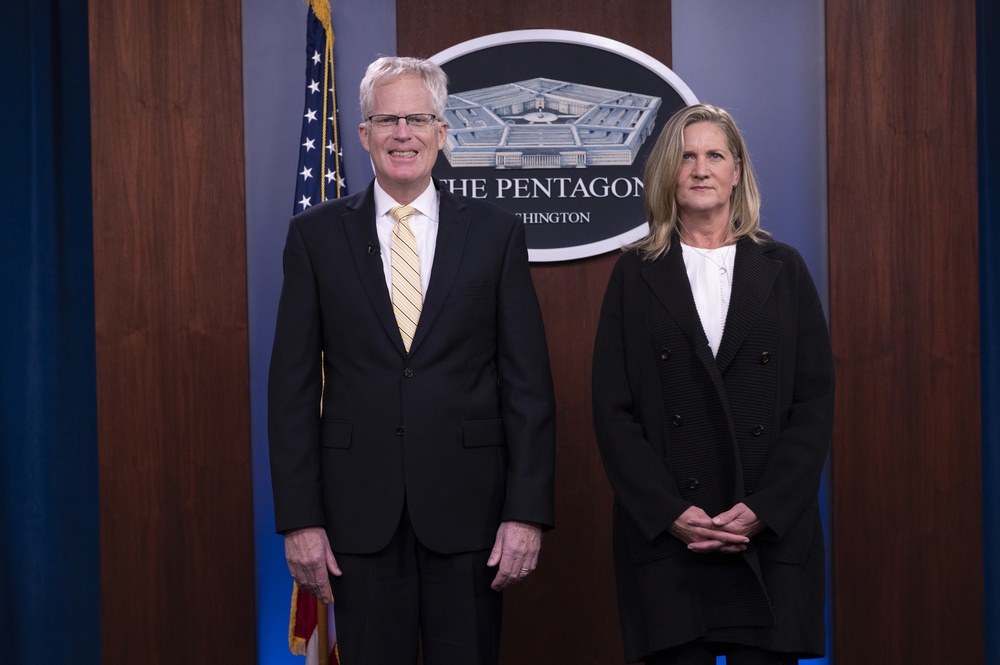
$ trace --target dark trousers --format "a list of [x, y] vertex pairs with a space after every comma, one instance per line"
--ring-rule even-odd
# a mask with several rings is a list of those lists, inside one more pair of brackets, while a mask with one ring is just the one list
[[769, 651], [763, 649], [733, 645], [719, 645], [703, 643], [698, 643], [680, 646], [657, 653], [645, 660], [645, 665], [715, 665], [717, 655], [726, 655], [726, 665], [794, 665], [798, 663], [798, 659], [787, 654]]
[[444, 555], [427, 550], [416, 538], [405, 507], [400, 524], [390, 544], [381, 552], [364, 555], [336, 554], [342, 577], [331, 577], [338, 647], [342, 665], [414, 665], [421, 646], [424, 665], [496, 665], [498, 661], [502, 607], [501, 594], [489, 588], [496, 571], [485, 566], [490, 550]]

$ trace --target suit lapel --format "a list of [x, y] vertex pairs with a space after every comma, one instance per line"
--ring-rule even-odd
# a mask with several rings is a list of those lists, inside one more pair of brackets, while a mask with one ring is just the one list
[[430, 282], [424, 300], [421, 314], [410, 351], [412, 355], [429, 333], [441, 311], [457, 275], [467, 238], [471, 219], [466, 206], [462, 201], [443, 188], [438, 187], [440, 193], [439, 212], [439, 223], [435, 253]]
[[[731, 409], [720, 366], [713, 355], [699, 316], [684, 263], [679, 238], [675, 233], [671, 248], [662, 260], [652, 263], [643, 269], [643, 275], [656, 297], [665, 307], [670, 315], [692, 343], [695, 355], [704, 367], [719, 397], [724, 419], [728, 425], [732, 443], [736, 446], [736, 440]], [[735, 496], [743, 496], [743, 482], [738, 450], [734, 449], [734, 456], [737, 464]]]
[[771, 292], [782, 264], [766, 258], [761, 246], [746, 238], [738, 242], [735, 260], [733, 287], [722, 339], [717, 356], [713, 357], [699, 317], [676, 236], [675, 244], [662, 260], [649, 264], [643, 268], [643, 276], [657, 297], [685, 333], [692, 341], [697, 355], [710, 370], [725, 371], [755, 323]]
[[769, 245], [759, 245], [748, 239], [743, 239], [738, 243], [735, 259], [732, 291], [723, 334], [716, 360], [720, 371], [724, 371], [732, 361], [755, 323], [773, 289], [778, 274], [781, 268], [781, 263], [767, 258], [761, 250]]
[[405, 351], [393, 311], [391, 299], [386, 284], [382, 261], [378, 251], [379, 243], [376, 227], [376, 214], [374, 202], [374, 180], [367, 190], [351, 198], [343, 218], [344, 226], [348, 240], [350, 255], [353, 259], [366, 295], [385, 331], [400, 353], [405, 355]]

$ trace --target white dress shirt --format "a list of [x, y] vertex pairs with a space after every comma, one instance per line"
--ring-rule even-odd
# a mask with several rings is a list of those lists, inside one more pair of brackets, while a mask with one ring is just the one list
[[[420, 265], [421, 290], [425, 299], [429, 284], [435, 251], [437, 234], [439, 226], [439, 195], [432, 181], [425, 190], [410, 205], [418, 211], [408, 219], [408, 224], [416, 239]], [[391, 294], [392, 290], [391, 277], [391, 235], [397, 221], [388, 211], [400, 204], [383, 190], [376, 179], [374, 189], [377, 233], [387, 288]]]

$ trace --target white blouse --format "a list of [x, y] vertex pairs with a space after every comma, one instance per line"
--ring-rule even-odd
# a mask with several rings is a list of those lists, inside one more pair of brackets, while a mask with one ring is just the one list
[[732, 290], [732, 278], [736, 249], [735, 244], [713, 249], [706, 249], [693, 247], [681, 242], [682, 254], [699, 316], [713, 354], [717, 355], [723, 332]]

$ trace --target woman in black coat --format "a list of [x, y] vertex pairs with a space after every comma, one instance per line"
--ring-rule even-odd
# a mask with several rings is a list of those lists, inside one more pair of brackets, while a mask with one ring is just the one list
[[827, 325], [815, 287], [801, 256], [792, 248], [771, 239], [759, 226], [759, 193], [744, 141], [729, 113], [716, 107], [698, 104], [678, 111], [665, 125], [645, 169], [645, 193], [650, 233], [626, 252], [616, 264], [604, 299], [594, 351], [593, 400], [596, 436], [614, 494], [614, 549], [619, 608], [627, 660], [656, 664], [714, 664], [716, 655], [727, 654], [727, 665], [787, 664], [825, 652], [824, 549], [818, 501], [820, 479], [830, 443], [833, 417], [833, 361]]

